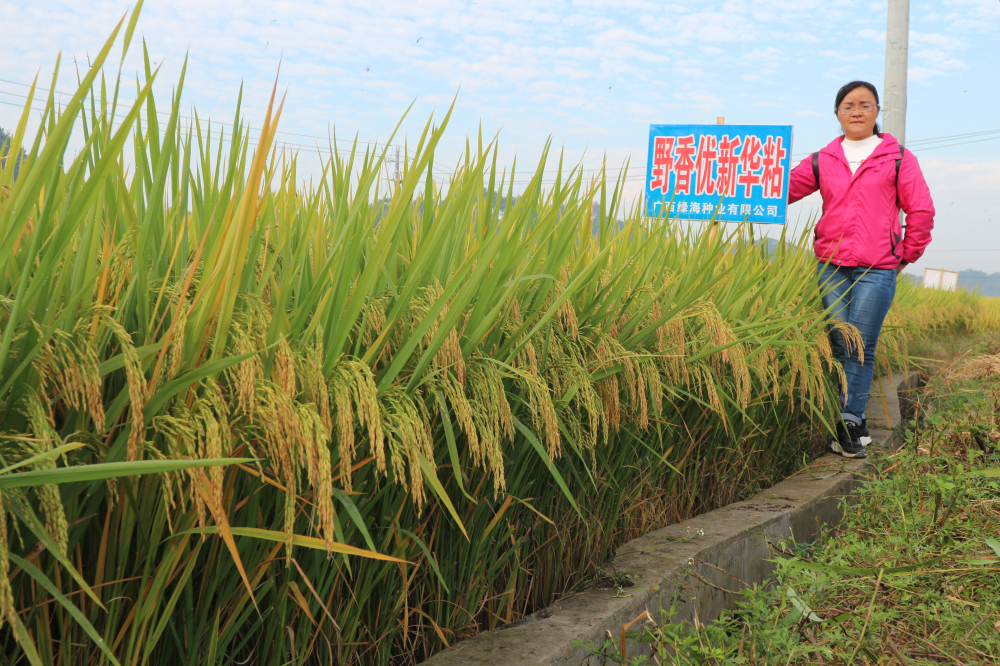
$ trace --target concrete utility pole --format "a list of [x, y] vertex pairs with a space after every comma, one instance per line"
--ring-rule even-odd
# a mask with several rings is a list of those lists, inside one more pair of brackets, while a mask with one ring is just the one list
[[883, 95], [883, 130], [894, 136], [901, 144], [905, 143], [906, 110], [907, 106], [908, 37], [909, 27], [909, 0], [888, 0], [888, 15], [886, 39], [885, 76]]

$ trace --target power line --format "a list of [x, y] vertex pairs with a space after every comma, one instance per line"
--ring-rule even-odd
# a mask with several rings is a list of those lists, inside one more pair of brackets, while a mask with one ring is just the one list
[[995, 137], [985, 138], [977, 140], [956, 143], [952, 143], [927, 147], [920, 147], [921, 152], [934, 149], [966, 145], [1000, 139], [1000, 135]]
[[930, 142], [934, 142], [943, 140], [958, 139], [962, 139], [973, 136], [993, 134], [1000, 133], [1000, 129], [996, 129], [992, 130], [989, 130], [964, 134], [952, 135], [934, 138], [915, 140], [907, 143], [906, 145], [917, 145]]
[[[915, 140], [905, 144], [911, 147], [919, 147], [921, 151], [979, 143], [1000, 139], [1000, 129], [989, 130]], [[306, 150], [317, 150], [320, 154], [329, 155], [333, 154], [329, 148], [298, 142], [285, 142], [278, 144], [285, 148], [296, 148]], [[328, 143], [332, 137], [276, 130], [277, 134], [322, 140]], [[606, 172], [610, 175], [614, 172], [603, 168], [576, 169], [575, 174]], [[193, 129], [195, 120], [193, 117], [178, 113], [178, 118], [188, 120], [188, 125], [182, 128], [186, 131]], [[222, 128], [214, 130], [205, 129], [210, 135], [216, 131], [221, 141], [231, 141], [231, 136], [227, 137]], [[356, 141], [357, 145], [386, 146], [391, 148], [399, 146], [380, 142]], [[532, 175], [517, 178], [514, 183], [527, 184], [537, 172], [528, 172]], [[626, 177], [622, 180], [632, 182], [646, 179], [642, 173]], [[0, 82], [30, 88], [29, 84], [1, 78]], [[69, 93], [36, 86], [36, 90], [69, 96]], [[0, 93], [26, 99], [28, 96], [0, 89]], [[791, 156], [791, 162], [795, 162], [812, 153], [804, 153]], [[556, 177], [548, 177], [541, 181], [543, 185], [556, 183]], [[23, 105], [0, 100], [0, 104], [24, 108]], [[254, 147], [260, 143], [248, 135], [247, 142]], [[437, 166], [436, 169], [450, 175], [455, 171]], [[156, 115], [169, 118], [170, 114], [165, 111], [156, 111]], [[350, 156], [350, 151], [336, 150], [337, 155]], [[557, 169], [543, 170], [542, 174], [555, 174]], [[121, 105], [126, 108], [135, 102], [122, 102]], [[248, 125], [247, 132], [261, 130]], [[31, 108], [41, 113], [45, 109]], [[61, 107], [66, 106], [60, 102], [54, 101]]]
[[[305, 138], [328, 140], [330, 137], [326, 136], [306, 134], [277, 130], [276, 133]], [[36, 86], [36, 90], [54, 93], [58, 95], [63, 95], [71, 98], [73, 94], [52, 89], [48, 89], [40, 86]], [[359, 144], [378, 146], [396, 145], [383, 142], [371, 141], [358, 141]], [[31, 87], [30, 85], [15, 81], [0, 78], [0, 82], [7, 83], [27, 88]], [[135, 101], [130, 101], [119, 100], [118, 102], [120, 107], [129, 108]], [[1, 90], [0, 93], [11, 95], [27, 99], [27, 96]], [[156, 115], [169, 118], [170, 113], [163, 111], [156, 111]], [[193, 121], [193, 117], [178, 113], [178, 117]], [[256, 128], [248, 126], [249, 130], [260, 131], [260, 128]], [[60, 102], [55, 102], [61, 106], [66, 106]]]
[[[322, 154], [331, 155], [335, 152], [342, 156], [349, 156], [352, 152], [348, 150], [337, 150], [333, 152], [326, 146], [275, 140], [276, 144], [286, 148], [296, 148], [310, 150], [316, 149]], [[219, 127], [215, 129], [199, 126], [199, 130], [212, 137], [216, 137], [223, 142], [231, 142], [232, 134], [226, 134], [225, 128]], [[182, 133], [195, 128], [189, 116], [178, 114], [179, 119], [188, 119], [188, 124], [178, 123]], [[254, 138], [250, 132], [256, 128], [248, 127], [245, 137], [251, 147], [259, 146], [259, 140]], [[0, 100], [0, 104], [22, 108], [26, 105]], [[376, 144], [358, 141], [362, 145], [384, 146], [393, 147], [395, 144]], [[26, 99], [26, 96], [0, 90], [0, 94], [10, 95]], [[46, 109], [31, 105], [30, 109], [43, 114]], [[115, 123], [120, 127], [122, 120], [120, 117], [115, 119]], [[55, 102], [61, 108], [65, 107], [65, 103]], [[356, 151], [355, 154], [363, 154], [363, 151]], [[163, 115], [165, 112], [157, 112], [157, 115]], [[330, 140], [324, 137], [325, 142]], [[297, 135], [301, 136], [312, 136], [310, 135]]]
[[[998, 135], [982, 139], [982, 141], [994, 140], [1000, 137], [1000, 129], [994, 129], [969, 133], [930, 138], [922, 139], [906, 142], [906, 147], [922, 147], [929, 144], [958, 139], [965, 139], [990, 135]], [[794, 161], [812, 154], [812, 152], [793, 155], [792, 160]], [[966, 145], [963, 143], [947, 143], [949, 144], [935, 147], [947, 147], [953, 145]], [[979, 141], [970, 141], [964, 143], [974, 143]], [[925, 150], [930, 148], [921, 148]]]

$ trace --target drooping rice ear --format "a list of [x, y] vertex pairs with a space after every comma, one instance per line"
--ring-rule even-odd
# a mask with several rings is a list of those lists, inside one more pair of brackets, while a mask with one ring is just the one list
[[148, 387], [140, 360], [128, 332], [113, 318], [105, 315], [101, 320], [103, 324], [113, 335], [118, 343], [125, 361], [125, 369], [130, 401], [129, 408], [131, 427], [127, 444], [127, 460], [137, 460], [139, 445], [145, 442], [145, 432], [144, 409], [148, 395]]
[[335, 414], [335, 428], [342, 477], [346, 489], [351, 490], [350, 470], [355, 454], [355, 442], [354, 423], [356, 419], [359, 427], [367, 429], [369, 445], [372, 449], [378, 471], [386, 473], [386, 459], [384, 447], [384, 438], [377, 390], [371, 370], [366, 363], [341, 359], [334, 366], [327, 381], [332, 413]]
[[[45, 453], [62, 445], [63, 441], [53, 428], [50, 419], [37, 393], [32, 388], [28, 388], [21, 404], [21, 410], [30, 425], [34, 438], [35, 453]], [[46, 520], [46, 530], [52, 535], [64, 555], [68, 541], [68, 523], [58, 486], [54, 484], [44, 484], [35, 488], [39, 498], [41, 507]], [[35, 464], [35, 469], [53, 469], [57, 466], [55, 459], [49, 458]]]
[[4, 491], [0, 489], [0, 629], [5, 621], [13, 627], [16, 623], [16, 609], [9, 577], [9, 543], [7, 524], [7, 513], [5, 508]]

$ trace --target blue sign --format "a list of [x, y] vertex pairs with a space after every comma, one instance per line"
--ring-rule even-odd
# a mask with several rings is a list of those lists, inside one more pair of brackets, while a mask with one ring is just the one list
[[646, 183], [646, 211], [648, 216], [700, 220], [784, 224], [786, 220], [787, 196], [791, 163], [792, 126], [728, 125], [651, 125]]

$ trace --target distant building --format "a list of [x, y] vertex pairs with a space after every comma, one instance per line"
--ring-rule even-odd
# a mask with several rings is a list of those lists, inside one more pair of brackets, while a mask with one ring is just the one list
[[923, 286], [926, 288], [932, 288], [941, 289], [949, 291], [955, 291], [958, 285], [959, 272], [942, 269], [924, 268]]

